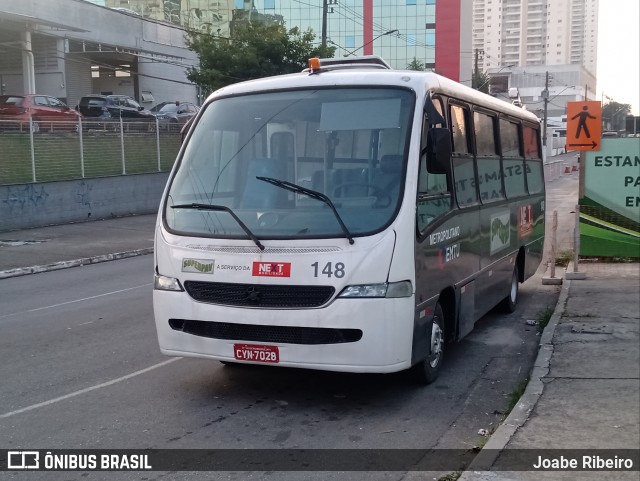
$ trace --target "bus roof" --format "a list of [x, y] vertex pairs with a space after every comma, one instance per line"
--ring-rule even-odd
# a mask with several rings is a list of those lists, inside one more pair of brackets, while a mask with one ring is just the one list
[[[269, 77], [232, 84], [215, 91], [207, 101], [223, 96], [249, 94], [260, 92], [297, 89], [311, 87], [385, 86], [394, 86], [414, 89], [418, 94], [425, 94], [429, 91], [446, 95], [483, 107], [537, 123], [539, 119], [532, 113], [511, 104], [432, 72], [390, 69], [384, 61], [374, 56], [365, 56], [346, 59], [322, 59], [326, 65], [316, 70], [306, 69], [301, 72]], [[375, 60], [367, 62], [374, 57]]]

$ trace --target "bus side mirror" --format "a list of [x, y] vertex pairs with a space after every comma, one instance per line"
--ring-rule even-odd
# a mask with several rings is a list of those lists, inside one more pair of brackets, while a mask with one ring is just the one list
[[429, 128], [426, 149], [426, 167], [428, 172], [434, 174], [448, 174], [450, 170], [452, 150], [451, 134], [448, 128]]

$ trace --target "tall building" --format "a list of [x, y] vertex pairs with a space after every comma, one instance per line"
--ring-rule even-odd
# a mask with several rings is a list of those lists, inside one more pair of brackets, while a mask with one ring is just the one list
[[[470, 10], [472, 0], [312, 0], [303, 2], [298, 0], [105, 0], [107, 7], [127, 8], [145, 17], [169, 22], [196, 29], [207, 28], [221, 36], [229, 35], [231, 23], [239, 11], [243, 11], [247, 15], [266, 16], [282, 20], [288, 29], [298, 27], [303, 30], [312, 28], [318, 42], [325, 41], [336, 48], [335, 57], [376, 53], [397, 69], [405, 69], [411, 64], [428, 69], [433, 69], [455, 80], [469, 83], [471, 76], [471, 63]], [[461, 60], [461, 52], [466, 52], [466, 58]], [[442, 6], [438, 12], [436, 3]]]
[[473, 0], [473, 48], [478, 56], [478, 67], [482, 70], [492, 67], [551, 65], [582, 65], [590, 74], [595, 75], [597, 63], [598, 0]]

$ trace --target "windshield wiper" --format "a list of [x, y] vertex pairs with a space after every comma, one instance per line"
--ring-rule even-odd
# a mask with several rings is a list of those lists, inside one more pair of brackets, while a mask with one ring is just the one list
[[303, 194], [327, 204], [331, 209], [350, 244], [354, 244], [354, 239], [338, 213], [333, 203], [329, 197], [319, 192], [294, 184], [290, 182], [268, 177], [256, 176], [256, 179], [263, 181], [292, 192]]
[[184, 204], [172, 205], [171, 208], [180, 208], [211, 211], [223, 211], [229, 213], [236, 221], [248, 236], [262, 251], [266, 248], [264, 246], [240, 218], [228, 207], [220, 205], [196, 203], [191, 203], [189, 204]]

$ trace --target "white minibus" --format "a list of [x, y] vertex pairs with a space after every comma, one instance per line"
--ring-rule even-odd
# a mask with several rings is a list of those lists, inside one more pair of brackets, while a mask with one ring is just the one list
[[161, 200], [155, 235], [155, 279], [153, 301], [159, 345], [165, 355], [211, 358], [226, 363], [251, 363], [336, 371], [389, 373], [409, 369], [423, 384], [436, 380], [446, 345], [467, 335], [480, 317], [498, 305], [512, 312], [517, 305], [519, 284], [532, 275], [541, 262], [544, 237], [545, 195], [539, 121], [534, 114], [433, 73], [394, 70], [374, 56], [354, 59], [313, 60], [304, 72], [233, 84], [214, 92], [202, 107], [187, 134]]

